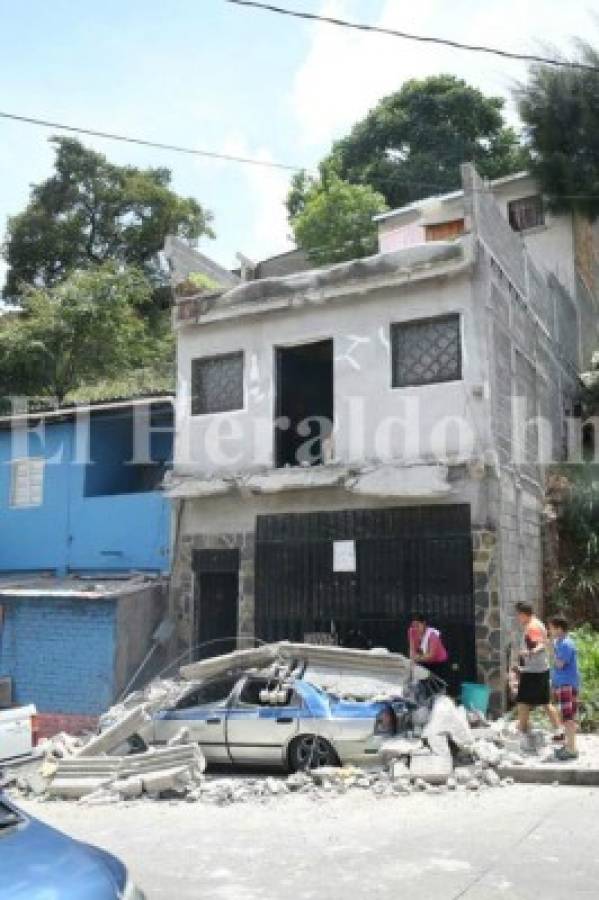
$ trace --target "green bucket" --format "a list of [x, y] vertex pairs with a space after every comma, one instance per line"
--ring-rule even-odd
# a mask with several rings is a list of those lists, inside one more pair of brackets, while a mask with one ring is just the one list
[[469, 710], [474, 710], [486, 716], [488, 710], [490, 698], [490, 688], [486, 685], [474, 683], [462, 683], [461, 688], [461, 702], [464, 707]]

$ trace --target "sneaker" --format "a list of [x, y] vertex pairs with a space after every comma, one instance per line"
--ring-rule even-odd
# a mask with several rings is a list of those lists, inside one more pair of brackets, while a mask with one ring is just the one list
[[578, 759], [578, 753], [570, 751], [566, 747], [562, 747], [555, 751], [555, 759], [562, 762], [573, 761]]

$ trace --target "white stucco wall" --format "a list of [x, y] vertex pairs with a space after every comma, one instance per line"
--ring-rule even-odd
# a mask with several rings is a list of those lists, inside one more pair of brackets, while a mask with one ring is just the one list
[[[456, 454], [466, 447], [475, 456], [485, 442], [487, 415], [486, 385], [488, 381], [482, 309], [473, 300], [470, 272], [443, 277], [314, 304], [208, 324], [183, 326], [178, 330], [179, 386], [175, 469], [178, 473], [212, 476], [271, 468], [273, 464], [275, 387], [274, 382], [275, 348], [332, 338], [334, 342], [334, 396], [335, 412], [334, 461], [346, 465], [391, 458], [409, 462]], [[447, 313], [460, 313], [462, 325], [463, 381], [411, 388], [391, 388], [390, 324]], [[244, 409], [231, 413], [190, 416], [191, 363], [194, 358], [241, 350], [245, 356]], [[452, 417], [467, 425], [460, 442], [457, 427], [451, 425]]]

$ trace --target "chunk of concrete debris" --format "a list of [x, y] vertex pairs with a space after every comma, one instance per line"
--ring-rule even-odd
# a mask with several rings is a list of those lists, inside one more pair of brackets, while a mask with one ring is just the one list
[[430, 735], [427, 742], [433, 755], [447, 757], [451, 757], [451, 751], [449, 745], [449, 738], [444, 734]]
[[151, 796], [158, 796], [164, 793], [173, 794], [181, 796], [187, 793], [191, 786], [192, 778], [191, 770], [189, 766], [184, 765], [172, 768], [148, 773], [141, 776], [145, 792]]
[[440, 695], [435, 698], [430, 716], [423, 733], [423, 737], [428, 740], [437, 735], [447, 735], [458, 748], [470, 748], [474, 742], [474, 735], [466, 717], [466, 710], [462, 707], [458, 707], [450, 697], [444, 695]]
[[396, 781], [400, 780], [402, 781], [410, 777], [410, 770], [407, 764], [402, 760], [395, 760], [391, 763], [390, 774], [392, 780]]
[[444, 784], [453, 771], [453, 762], [450, 754], [417, 753], [412, 755], [410, 761], [410, 773], [411, 777], [417, 780], [421, 779], [427, 783], [432, 784]]
[[118, 721], [94, 737], [76, 751], [76, 757], [91, 757], [110, 752], [122, 744], [139, 731], [149, 720], [146, 704], [142, 704], [129, 712]]
[[139, 776], [132, 776], [115, 780], [111, 786], [111, 790], [119, 795], [120, 798], [124, 800], [136, 799], [140, 797], [144, 790], [144, 780]]
[[112, 784], [113, 778], [110, 776], [102, 776], [88, 777], [82, 776], [76, 777], [69, 776], [65, 777], [55, 777], [48, 786], [47, 791], [47, 796], [65, 799], [79, 799], [87, 795], [90, 795], [102, 789], [107, 788]]
[[168, 740], [167, 745], [168, 747], [172, 747], [184, 745], [189, 743], [191, 739], [189, 728], [185, 727], [180, 728], [173, 737]]
[[485, 784], [490, 787], [497, 787], [501, 785], [501, 779], [497, 772], [494, 769], [490, 768], [483, 771], [482, 779]]
[[204, 756], [197, 745], [191, 744], [178, 747], [151, 750], [145, 753], [120, 757], [101, 756], [97, 757], [73, 757], [57, 761], [55, 776], [50, 781], [47, 792], [49, 796], [58, 796], [67, 799], [77, 799], [102, 789], [111, 790], [124, 798], [138, 796], [140, 781], [147, 794], [158, 795], [164, 791], [171, 791], [181, 794], [194, 788], [201, 779], [206, 765]]
[[489, 741], [485, 740], [475, 741], [475, 743], [472, 748], [473, 755], [484, 764], [493, 767], [498, 766], [502, 760], [504, 755], [501, 749]]
[[91, 793], [80, 797], [78, 801], [80, 805], [92, 806], [97, 805], [112, 804], [120, 802], [121, 798], [120, 793], [108, 788], [101, 788]]
[[302, 790], [312, 783], [310, 776], [304, 773], [299, 772], [290, 775], [287, 779], [287, 787], [290, 792], [297, 792]]
[[399, 736], [385, 741], [380, 748], [380, 755], [384, 764], [389, 764], [392, 760], [410, 756], [414, 752], [422, 748], [422, 741], [419, 739], [412, 739]]
[[40, 751], [46, 756], [51, 756], [57, 759], [68, 757], [76, 753], [83, 744], [82, 739], [64, 732], [60, 732], [52, 737], [43, 739], [39, 742], [38, 747]]

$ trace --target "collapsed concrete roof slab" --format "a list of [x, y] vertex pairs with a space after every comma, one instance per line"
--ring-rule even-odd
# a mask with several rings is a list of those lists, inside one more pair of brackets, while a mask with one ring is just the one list
[[278, 644], [269, 644], [256, 648], [249, 648], [232, 652], [228, 654], [210, 658], [181, 667], [179, 671], [181, 678], [187, 681], [197, 681], [229, 672], [267, 666], [273, 663], [278, 657]]
[[385, 651], [362, 650], [339, 647], [286, 642], [281, 642], [278, 646], [278, 656], [285, 661], [300, 660], [306, 662], [309, 666], [321, 668], [325, 667], [337, 669], [341, 672], [370, 673], [374, 676], [394, 677], [404, 682], [410, 679], [426, 680], [430, 675], [427, 669], [414, 663], [402, 654]]

